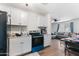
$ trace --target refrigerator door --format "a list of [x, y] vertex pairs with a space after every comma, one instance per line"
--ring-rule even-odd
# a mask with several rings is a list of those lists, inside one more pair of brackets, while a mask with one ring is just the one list
[[7, 14], [5, 12], [1, 12], [0, 10], [0, 56], [5, 56], [7, 51]]

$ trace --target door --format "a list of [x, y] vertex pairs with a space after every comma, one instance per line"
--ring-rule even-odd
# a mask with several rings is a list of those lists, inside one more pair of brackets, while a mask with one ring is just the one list
[[4, 12], [0, 11], [0, 56], [5, 56], [7, 51], [7, 14]]

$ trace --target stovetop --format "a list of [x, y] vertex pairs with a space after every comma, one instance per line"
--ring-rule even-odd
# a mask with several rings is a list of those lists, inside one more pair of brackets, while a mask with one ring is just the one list
[[44, 36], [40, 33], [29, 33], [30, 35], [39, 37], [42, 36]]

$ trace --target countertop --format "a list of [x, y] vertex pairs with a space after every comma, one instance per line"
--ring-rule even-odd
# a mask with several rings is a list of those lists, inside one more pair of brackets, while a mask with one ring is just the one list
[[24, 35], [20, 36], [14, 36], [8, 37], [9, 39], [20, 38], [27, 37], [31, 37], [31, 35]]

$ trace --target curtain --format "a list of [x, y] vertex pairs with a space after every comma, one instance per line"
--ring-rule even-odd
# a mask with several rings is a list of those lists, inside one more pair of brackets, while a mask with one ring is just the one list
[[57, 33], [59, 30], [59, 23], [57, 27]]
[[74, 23], [72, 22], [70, 22], [70, 27], [72, 34], [74, 31]]

